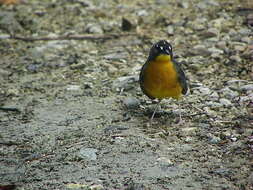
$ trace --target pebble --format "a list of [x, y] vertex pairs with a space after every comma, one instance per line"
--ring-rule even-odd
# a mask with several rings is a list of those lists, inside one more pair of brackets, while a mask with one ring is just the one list
[[123, 100], [123, 104], [129, 109], [135, 109], [139, 107], [140, 103], [140, 101], [136, 98], [132, 97], [128, 97]]
[[249, 29], [247, 28], [241, 28], [238, 32], [242, 35], [247, 36], [251, 34], [253, 32]]
[[221, 98], [220, 101], [220, 103], [226, 107], [228, 107], [232, 105], [231, 101], [227, 99], [223, 98]]
[[165, 157], [161, 157], [157, 159], [158, 162], [159, 160], [160, 164], [165, 165], [168, 167], [173, 166], [174, 165], [172, 161], [168, 158]]
[[209, 142], [213, 144], [216, 144], [220, 142], [221, 141], [220, 137], [215, 136], [211, 134], [208, 134]]
[[123, 59], [126, 59], [128, 55], [128, 53], [126, 52], [117, 52], [109, 54], [108, 54], [103, 57], [108, 60], [119, 61]]
[[203, 36], [207, 38], [214, 37], [218, 36], [219, 34], [219, 30], [215, 28], [210, 28], [205, 32], [204, 31]]
[[224, 106], [220, 103], [216, 102], [209, 101], [211, 102], [207, 102], [206, 105], [209, 106], [209, 107], [214, 109], [215, 108], [219, 108]]
[[69, 91], [75, 91], [80, 90], [80, 86], [78, 85], [68, 85], [66, 89]]
[[205, 87], [200, 87], [198, 90], [200, 91], [201, 95], [206, 96], [204, 95], [208, 95], [212, 92], [211, 91], [209, 88]]
[[104, 189], [103, 185], [99, 184], [97, 185], [92, 185], [88, 188], [91, 190], [104, 190]]
[[241, 41], [246, 43], [249, 44], [252, 42], [251, 38], [247, 36], [244, 37], [243, 38], [242, 36]]
[[99, 150], [92, 148], [81, 148], [79, 153], [80, 157], [84, 159], [94, 160], [98, 159], [97, 158], [96, 152]]
[[187, 143], [189, 143], [193, 142], [193, 138], [191, 137], [187, 137], [183, 140]]
[[208, 47], [208, 51], [212, 54], [222, 54], [225, 52], [223, 50], [213, 47], [209, 48]]
[[143, 9], [137, 12], [137, 16], [143, 17], [144, 16], [148, 16], [148, 12], [145, 10]]
[[122, 131], [127, 130], [130, 128], [125, 126], [122, 126], [118, 125], [120, 126], [114, 125], [110, 125], [112, 126], [106, 126], [108, 127], [104, 128], [104, 132], [107, 133], [114, 133]]
[[217, 92], [215, 91], [211, 93], [209, 97], [213, 100], [218, 100], [219, 98], [219, 96]]
[[85, 31], [89, 32], [87, 33], [98, 34], [103, 34], [103, 30], [101, 26], [97, 24], [96, 24], [91, 23], [87, 24]]
[[246, 84], [248, 85], [244, 85], [240, 87], [240, 90], [245, 91], [253, 91], [253, 84]]
[[204, 45], [200, 44], [195, 46], [191, 49], [190, 48], [190, 53], [194, 55], [195, 55], [210, 56], [211, 54], [210, 53]]
[[246, 46], [237, 45], [235, 47], [234, 45], [234, 49], [237, 51], [242, 52], [246, 49]]
[[170, 35], [174, 35], [174, 27], [170, 25], [169, 25], [166, 30], [167, 30], [167, 34]]
[[231, 57], [230, 55], [230, 60], [231, 60], [237, 63], [241, 63], [242, 61], [241, 57], [237, 55], [232, 55]]
[[216, 46], [220, 49], [225, 50], [227, 48], [227, 44], [226, 41], [219, 41]]
[[113, 83], [112, 86], [114, 89], [121, 90], [121, 89], [128, 90], [132, 88], [131, 84], [138, 81], [139, 80], [139, 76], [138, 75], [134, 75], [132, 76], [126, 76], [117, 78]]
[[234, 99], [234, 98], [239, 96], [239, 93], [236, 91], [231, 90], [229, 87], [226, 87], [220, 90], [220, 92], [225, 96], [223, 97], [230, 99]]
[[11, 73], [12, 72], [2, 69], [0, 69], [0, 77], [6, 77], [10, 75]]
[[133, 24], [130, 22], [131, 21], [125, 18], [122, 18], [122, 20], [121, 27], [123, 31], [129, 31], [133, 28]]

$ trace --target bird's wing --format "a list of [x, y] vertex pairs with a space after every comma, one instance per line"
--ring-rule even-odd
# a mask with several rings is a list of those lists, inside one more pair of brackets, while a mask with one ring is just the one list
[[182, 94], [186, 94], [188, 90], [188, 86], [186, 77], [184, 72], [180, 66], [180, 63], [176, 62], [173, 60], [174, 64], [175, 67], [178, 75], [178, 79], [181, 85], [182, 89]]

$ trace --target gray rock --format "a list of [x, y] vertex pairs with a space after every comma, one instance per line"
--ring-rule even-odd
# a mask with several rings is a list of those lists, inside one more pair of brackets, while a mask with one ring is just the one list
[[173, 35], [174, 33], [174, 27], [170, 25], [169, 25], [166, 30], [167, 30], [167, 34], [169, 35]]
[[209, 97], [213, 100], [218, 100], [219, 98], [219, 94], [215, 91], [211, 93]]
[[120, 77], [115, 80], [112, 85], [112, 87], [117, 89], [118, 90], [122, 89], [127, 90], [133, 87], [129, 84], [131, 84], [138, 81], [139, 80], [139, 76], [138, 75], [134, 75], [132, 76], [128, 76]]
[[207, 49], [205, 46], [206, 45], [198, 44], [200, 45], [195, 45], [191, 50], [190, 48], [190, 53], [194, 55], [195, 55], [210, 56], [211, 54]]
[[141, 16], [140, 17], [144, 16], [148, 16], [148, 12], [145, 10], [143, 9], [137, 12], [137, 16]]
[[228, 87], [226, 87], [220, 90], [220, 91], [224, 96], [226, 98], [230, 99], [234, 99], [234, 98], [239, 96], [239, 93], [236, 91], [232, 90]]
[[246, 36], [247, 36], [253, 33], [252, 32], [250, 29], [246, 28], [242, 28], [238, 31], [241, 35]]
[[215, 37], [219, 35], [219, 30], [215, 28], [210, 28], [205, 32], [204, 31], [203, 36], [208, 38], [213, 37]]
[[97, 158], [96, 152], [99, 150], [92, 148], [81, 148], [79, 154], [81, 158], [91, 160], [96, 160]]
[[88, 23], [90, 24], [87, 24], [85, 31], [89, 32], [87, 33], [99, 34], [103, 34], [103, 30], [101, 26], [97, 24], [92, 23]]
[[217, 144], [221, 141], [220, 137], [215, 136], [210, 134], [208, 134], [209, 142], [213, 144]]
[[226, 41], [222, 41], [218, 42], [216, 46], [220, 49], [225, 50], [227, 48], [227, 44]]
[[216, 108], [220, 108], [224, 106], [222, 104], [217, 102], [210, 101], [205, 104], [211, 108], [215, 109]]
[[241, 41], [247, 43], [248, 44], [252, 43], [252, 39], [250, 37], [246, 36], [242, 38], [241, 37]]
[[232, 55], [232, 57], [231, 55], [229, 59], [237, 63], [240, 63], [242, 60], [240, 56], [236, 55]]
[[212, 92], [211, 91], [209, 88], [205, 87], [201, 87], [198, 89], [201, 94], [201, 95], [206, 96], [204, 95], [208, 95]]
[[208, 51], [212, 54], [222, 54], [225, 52], [223, 50], [213, 47], [209, 48], [208, 47]]
[[228, 107], [232, 105], [231, 101], [227, 99], [223, 98], [221, 98], [220, 101], [220, 103], [226, 107]]
[[122, 59], [126, 59], [128, 55], [128, 53], [126, 52], [115, 52], [117, 53], [113, 53], [105, 55], [104, 58], [108, 60], [112, 60], [117, 61]]
[[136, 98], [132, 97], [128, 97], [123, 100], [123, 104], [129, 109], [135, 109], [139, 107], [140, 103], [140, 101]]
[[248, 85], [244, 85], [240, 87], [240, 90], [245, 91], [253, 91], [253, 84], [246, 84]]

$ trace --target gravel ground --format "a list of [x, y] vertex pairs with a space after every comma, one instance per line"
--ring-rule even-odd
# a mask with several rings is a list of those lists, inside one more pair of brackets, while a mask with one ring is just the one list
[[[31, 0], [12, 5], [0, 5], [0, 127], [0, 190], [6, 187], [20, 189], [42, 189], [139, 190], [194, 190], [198, 189], [213, 190], [249, 190], [253, 189], [253, 49], [253, 4], [250, 0], [240, 1], [196, 0], [190, 1], [170, 0], [140, 0], [130, 1], [126, 0], [86, 1], [81, 0], [43, 1]], [[156, 104], [143, 95], [138, 84], [138, 74], [148, 55], [149, 49], [153, 43], [164, 38], [172, 44], [176, 60], [182, 64], [190, 85], [190, 93], [178, 101], [170, 99], [163, 100], [152, 125], [149, 120]], [[180, 109], [182, 113], [183, 123], [178, 124]], [[52, 39], [33, 40], [39, 37], [48, 37]], [[17, 39], [24, 36], [27, 40]]]

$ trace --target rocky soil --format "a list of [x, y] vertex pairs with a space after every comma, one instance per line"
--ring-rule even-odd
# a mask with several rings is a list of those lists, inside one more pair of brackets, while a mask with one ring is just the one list
[[[0, 5], [0, 145], [0, 188], [33, 189], [148, 190], [194, 190], [198, 189], [213, 190], [253, 190], [253, 9], [253, 3], [247, 0], [241, 1], [196, 0], [190, 1], [168, 0], [105, 0], [79, 0], [45, 1], [31, 0], [12, 5]], [[143, 95], [138, 84], [138, 74], [148, 55], [149, 49], [153, 43], [164, 38], [172, 44], [176, 61], [181, 63], [187, 76], [190, 87], [190, 93], [179, 101], [168, 99], [162, 101], [161, 106], [152, 124], [149, 120], [156, 104]], [[178, 124], [180, 109], [182, 113], [183, 123]], [[49, 37], [49, 39], [35, 40], [41, 37]]]

